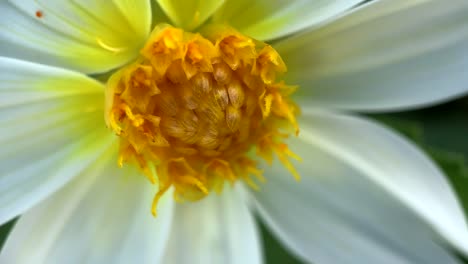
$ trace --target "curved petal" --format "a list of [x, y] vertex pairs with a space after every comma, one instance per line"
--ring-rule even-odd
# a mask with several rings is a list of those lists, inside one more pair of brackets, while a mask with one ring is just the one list
[[214, 16], [214, 21], [220, 23], [228, 23], [245, 34], [257, 39], [265, 41], [285, 36], [306, 28], [315, 26], [341, 13], [363, 1], [364, 0], [305, 0], [283, 1], [253, 0], [227, 0], [226, 2]]
[[62, 186], [72, 178], [77, 175], [91, 163], [112, 143], [113, 139], [105, 127], [103, 119], [103, 85], [81, 74], [36, 64], [0, 57], [0, 128], [0, 183], [0, 223], [3, 223], [20, 214]]
[[287, 78], [289, 82], [301, 86], [296, 95], [298, 101], [312, 105], [336, 108], [368, 111], [397, 110], [419, 107], [444, 101], [466, 94], [468, 90], [468, 76], [465, 70], [468, 66], [468, 7], [468, 2], [461, 0], [455, 0], [449, 4], [435, 0], [408, 1], [404, 0], [381, 0], [372, 2], [322, 27], [287, 39], [274, 46], [282, 56], [289, 70]]
[[151, 22], [151, 11], [150, 0], [139, 0], [133, 1], [119, 0], [77, 1], [65, 0], [61, 1], [47, 0], [9, 0], [11, 1], [0, 1], [0, 55], [68, 68], [87, 73], [93, 73], [104, 72], [123, 64], [137, 56], [149, 33]]
[[450, 188], [442, 175], [421, 152], [400, 137], [373, 123], [356, 118], [322, 113], [306, 114], [304, 119], [300, 138], [290, 142], [293, 150], [306, 160], [296, 166], [303, 179], [298, 183], [291, 177], [286, 177], [287, 173], [282, 167], [267, 168], [266, 174], [268, 181], [261, 191], [254, 193], [261, 215], [284, 243], [294, 252], [304, 259], [319, 263], [458, 263], [457, 259], [441, 245], [434, 233], [432, 227], [438, 231], [466, 253], [468, 238], [468, 230], [461, 210]]
[[174, 22], [174, 24], [187, 30], [192, 30], [200, 25], [206, 21], [224, 2], [224, 0], [187, 0], [183, 1], [177, 0], [157, 0], [160, 6], [165, 12], [170, 19]]
[[189, 202], [182, 204], [177, 204], [174, 217], [174, 221], [166, 254], [163, 263], [172, 264], [184, 264], [245, 263], [258, 264], [262, 263], [261, 247], [254, 219], [249, 210], [239, 190], [228, 188], [224, 189], [222, 195], [216, 195], [214, 194], [195, 203]]
[[[150, 213], [151, 201], [155, 191], [152, 185], [142, 176], [117, 167], [115, 155], [107, 152], [102, 158], [71, 183], [20, 218], [7, 240], [0, 256], [0, 263], [143, 263], [159, 263], [167, 241], [172, 217], [172, 201], [171, 197], [166, 198], [161, 201], [158, 208], [160, 213], [156, 219]], [[115, 149], [109, 149], [115, 153]]]

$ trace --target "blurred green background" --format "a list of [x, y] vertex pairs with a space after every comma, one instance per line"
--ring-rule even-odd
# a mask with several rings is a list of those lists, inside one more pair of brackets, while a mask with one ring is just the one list
[[[372, 115], [367, 115], [395, 129], [422, 147], [439, 165], [444, 170], [457, 193], [465, 209], [465, 213], [468, 212], [468, 169], [465, 157], [468, 153], [468, 142], [467, 138], [468, 132], [468, 96], [459, 100], [426, 109], [401, 113]], [[266, 263], [280, 263], [284, 264], [293, 263], [302, 263], [283, 248], [268, 231], [260, 222], [263, 237]], [[0, 227], [0, 244], [2, 245], [14, 223], [14, 220]]]

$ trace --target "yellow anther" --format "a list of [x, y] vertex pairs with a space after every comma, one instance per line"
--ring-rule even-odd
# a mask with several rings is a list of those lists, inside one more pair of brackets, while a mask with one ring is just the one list
[[260, 105], [264, 119], [268, 117], [270, 114], [273, 101], [274, 98], [272, 94], [266, 94], [268, 95], [264, 95], [259, 98], [260, 100]]
[[129, 106], [125, 104], [122, 104], [120, 105], [121, 109], [125, 111], [127, 117], [131, 120], [133, 125], [136, 127], [137, 127], [141, 126], [144, 122], [144, 118], [140, 115], [139, 114], [135, 115], [132, 112], [132, 110]]
[[161, 198], [167, 191], [170, 187], [171, 186], [169, 183], [168, 185], [162, 186], [160, 186], [159, 190], [155, 196], [154, 196], [151, 209], [152, 214], [156, 217], [157, 215], [157, 207], [158, 203]]
[[275, 81], [277, 73], [282, 73], [286, 72], [286, 67], [283, 61], [277, 52], [270, 46], [266, 45], [260, 52], [255, 64], [252, 68], [252, 73], [260, 76], [263, 81], [267, 84], [271, 84]]
[[121, 134], [123, 130], [119, 125], [117, 121], [118, 120], [118, 116], [117, 118], [116, 115], [120, 116], [121, 111], [122, 110], [118, 108], [114, 108], [110, 111], [109, 116], [109, 124], [111, 129], [114, 130], [117, 135], [119, 135]]
[[187, 184], [194, 185], [200, 189], [203, 193], [207, 195], [209, 192], [208, 190], [202, 182], [195, 177], [193, 176], [181, 176], [177, 179], [178, 181], [178, 182]]

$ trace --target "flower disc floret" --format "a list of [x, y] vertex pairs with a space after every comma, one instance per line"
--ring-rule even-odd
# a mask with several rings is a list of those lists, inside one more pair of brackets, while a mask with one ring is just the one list
[[116, 72], [109, 80], [106, 92], [106, 120], [108, 125], [120, 138], [119, 166], [129, 162], [137, 164], [151, 182], [158, 185], [158, 191], [154, 198], [152, 211], [155, 215], [158, 199], [172, 186], [177, 201], [202, 199], [212, 191], [221, 192], [225, 182], [233, 183], [241, 179], [254, 188], [258, 188], [256, 182], [265, 180], [257, 166], [256, 155], [272, 163], [274, 153], [295, 177], [299, 177], [289, 160], [290, 157], [297, 158], [282, 141], [292, 132], [297, 134], [299, 130], [296, 120], [298, 108], [288, 97], [296, 88], [275, 79], [287, 70], [280, 56], [271, 46], [251, 39], [228, 27], [214, 26], [206, 28], [203, 34], [186, 32], [168, 25], [158, 25], [141, 51], [141, 56], [133, 63]]

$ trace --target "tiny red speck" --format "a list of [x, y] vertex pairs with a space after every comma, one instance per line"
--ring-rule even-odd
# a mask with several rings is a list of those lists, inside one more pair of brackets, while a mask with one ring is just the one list
[[37, 18], [42, 18], [43, 16], [43, 15], [42, 11], [38, 10], [38, 12], [37, 10], [35, 14]]

